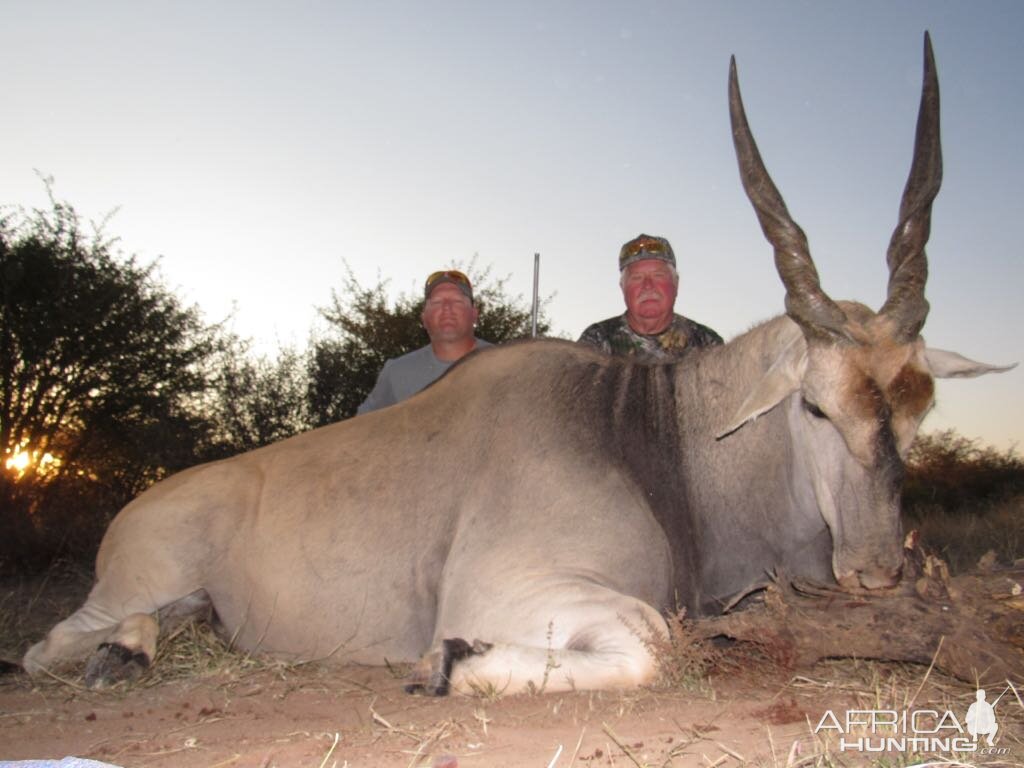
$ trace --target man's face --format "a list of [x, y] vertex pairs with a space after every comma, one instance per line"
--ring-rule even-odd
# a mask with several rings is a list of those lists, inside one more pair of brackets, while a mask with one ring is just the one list
[[473, 335], [473, 330], [479, 312], [457, 286], [450, 283], [442, 283], [433, 289], [424, 306], [421, 319], [432, 341], [443, 341], [447, 342], [458, 341]]
[[661, 259], [645, 259], [628, 264], [622, 277], [622, 290], [628, 310], [633, 315], [643, 318], [657, 318], [672, 312], [677, 293], [677, 280], [671, 266]]

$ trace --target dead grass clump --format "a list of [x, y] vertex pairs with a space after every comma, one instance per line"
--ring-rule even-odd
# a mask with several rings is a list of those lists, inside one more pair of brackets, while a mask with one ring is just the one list
[[154, 662], [142, 683], [151, 686], [174, 680], [199, 678], [216, 676], [220, 677], [237, 678], [259, 671], [272, 670], [282, 673], [295, 665], [263, 655], [243, 652], [231, 647], [230, 642], [218, 634], [208, 622], [194, 620], [184, 622], [158, 644], [157, 653]]
[[710, 642], [699, 635], [685, 618], [686, 608], [681, 608], [666, 617], [669, 633], [666, 639], [652, 632], [644, 641], [658, 668], [658, 686], [691, 690], [705, 690], [708, 685], [708, 675], [720, 660], [721, 655]]

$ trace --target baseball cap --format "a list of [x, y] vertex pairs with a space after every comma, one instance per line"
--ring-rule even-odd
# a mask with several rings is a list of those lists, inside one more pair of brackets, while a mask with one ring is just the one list
[[619, 264], [620, 272], [634, 262], [646, 259], [656, 259], [664, 261], [675, 267], [676, 262], [673, 250], [668, 240], [664, 238], [644, 234], [640, 235], [622, 246], [619, 256]]
[[429, 297], [434, 288], [443, 283], [449, 283], [455, 285], [472, 303], [473, 299], [472, 286], [468, 277], [460, 271], [456, 270], [442, 270], [430, 274], [427, 279], [425, 285], [425, 299]]

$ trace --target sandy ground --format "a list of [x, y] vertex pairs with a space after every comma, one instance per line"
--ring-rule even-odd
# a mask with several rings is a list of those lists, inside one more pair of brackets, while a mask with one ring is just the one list
[[[96, 693], [53, 681], [32, 682], [20, 674], [0, 681], [0, 760], [86, 757], [126, 767], [229, 766], [267, 768], [274, 766], [415, 766], [446, 767], [689, 766], [910, 765], [905, 757], [877, 764], [859, 755], [839, 754], [834, 740], [811, 733], [827, 710], [905, 705], [924, 678], [924, 669], [843, 662], [822, 664], [804, 674], [741, 669], [707, 679], [697, 690], [644, 689], [630, 692], [523, 695], [488, 699], [457, 696], [439, 699], [406, 695], [401, 680], [387, 669], [325, 666], [236, 668], [199, 677], [156, 682], [144, 679], [132, 686]], [[971, 687], [951, 680], [928, 679], [914, 705], [965, 711]], [[1023, 765], [1024, 749], [1019, 734], [1006, 733], [1000, 743], [1008, 752], [972, 762], [976, 765]], [[1020, 731], [1019, 722], [1006, 722], [1009, 730]]]
[[401, 682], [385, 669], [315, 667], [311, 666], [160, 683], [149, 688], [144, 681], [129, 689], [95, 693], [52, 682], [37, 685], [20, 676], [0, 683], [0, 759], [59, 758], [70, 754], [127, 766], [422, 766], [721, 765], [755, 761], [767, 765], [785, 765], [794, 743], [804, 742], [804, 754], [814, 748], [807, 723], [851, 697], [821, 685], [803, 686], [792, 680], [713, 679], [703, 690], [675, 692], [648, 690], [620, 693], [514, 696], [489, 700], [459, 696], [439, 699], [405, 695]]
[[[190, 625], [161, 647], [153, 671], [134, 683], [99, 692], [83, 689], [80, 676], [71, 670], [63, 679], [32, 680], [20, 673], [0, 676], [0, 760], [58, 759], [72, 754], [124, 767], [352, 768], [367, 766], [419, 768], [640, 766], [644, 768], [694, 766], [910, 766], [922, 759], [896, 753], [880, 761], [838, 751], [835, 734], [813, 732], [828, 710], [841, 714], [850, 709], [947, 709], [962, 717], [975, 695], [974, 687], [916, 666], [850, 661], [823, 662], [807, 670], [782, 669], [739, 645], [727, 651], [710, 675], [685, 685], [620, 692], [433, 698], [407, 695], [401, 669], [274, 664], [228, 652], [209, 629]], [[31, 597], [26, 603], [6, 597], [0, 617], [8, 644], [0, 655], [12, 659], [82, 597], [85, 587], [47, 584], [20, 590]], [[1024, 703], [1013, 691], [998, 708], [1001, 730], [998, 755], [965, 755], [970, 765], [1024, 765]]]

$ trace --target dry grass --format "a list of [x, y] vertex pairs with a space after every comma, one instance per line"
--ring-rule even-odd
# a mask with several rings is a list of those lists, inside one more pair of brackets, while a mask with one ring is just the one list
[[73, 561], [57, 561], [43, 574], [7, 582], [0, 586], [0, 657], [11, 661], [18, 660], [31, 644], [40, 640], [57, 621], [69, 615], [82, 604], [92, 584], [92, 572]]
[[154, 663], [141, 682], [148, 687], [174, 680], [216, 677], [238, 679], [254, 672], [272, 670], [284, 675], [293, 665], [259, 655], [248, 654], [231, 648], [228, 642], [216, 633], [208, 623], [188, 620], [160, 642]]
[[[444, 750], [448, 743], [456, 739], [462, 743], [475, 743], [484, 741], [488, 721], [486, 717], [476, 717], [482, 729], [456, 718], [450, 718], [425, 726], [418, 727], [410, 725], [402, 726], [393, 724], [377, 712], [372, 701], [368, 707], [377, 735], [395, 737], [409, 745], [399, 751], [409, 757], [409, 768], [425, 764], [434, 753]], [[442, 756], [435, 759], [435, 764], [443, 760]]]
[[680, 608], [666, 617], [669, 633], [666, 639], [653, 632], [644, 633], [643, 642], [655, 660], [658, 668], [658, 679], [655, 687], [665, 689], [679, 689], [690, 692], [699, 691], [705, 692], [709, 689], [708, 674], [721, 660], [721, 656], [711, 643], [699, 636], [685, 617], [685, 608]]
[[989, 502], [959, 511], [949, 511], [941, 505], [920, 505], [904, 513], [904, 525], [907, 530], [915, 528], [920, 532], [922, 545], [927, 549], [935, 552], [947, 562], [953, 574], [963, 573], [974, 567], [982, 556], [991, 550], [995, 553], [998, 562], [1008, 564], [1024, 557], [1024, 493], [1007, 498]]

